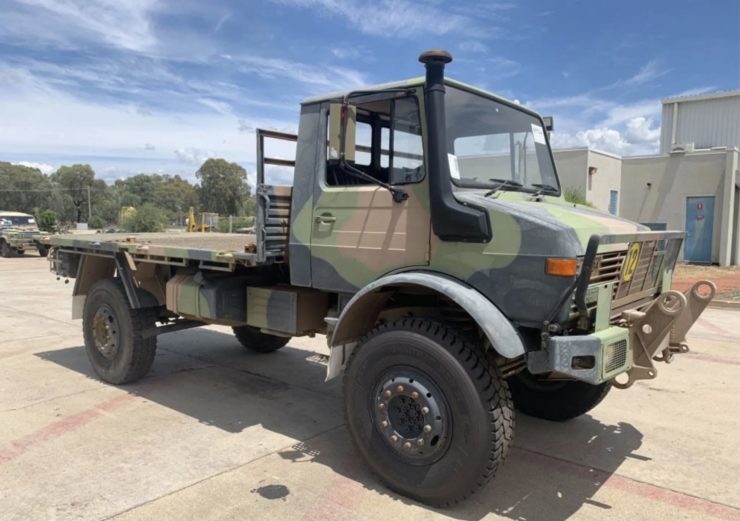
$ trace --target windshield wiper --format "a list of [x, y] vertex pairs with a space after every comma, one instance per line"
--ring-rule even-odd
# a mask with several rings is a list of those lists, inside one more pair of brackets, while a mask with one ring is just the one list
[[531, 186], [539, 189], [533, 194], [533, 197], [537, 197], [543, 195], [548, 192], [553, 193], [558, 193], [559, 189], [549, 184], [537, 183], [532, 183]]
[[504, 179], [492, 178], [488, 181], [499, 183], [490, 190], [485, 194], [486, 198], [496, 193], [500, 190], [506, 188], [506, 187], [519, 188], [523, 187], [523, 185], [517, 181], [509, 179]]

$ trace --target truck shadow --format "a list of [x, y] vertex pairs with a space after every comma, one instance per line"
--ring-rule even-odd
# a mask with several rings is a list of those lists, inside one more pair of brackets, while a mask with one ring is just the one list
[[[384, 494], [405, 505], [419, 504], [386, 490], [368, 470], [353, 447], [343, 423], [341, 388], [338, 381], [325, 383], [325, 357], [317, 353], [288, 346], [268, 356], [246, 352], [231, 335], [209, 329], [196, 329], [160, 337], [158, 354], [151, 374], [137, 383], [121, 387], [130, 393], [194, 418], [200, 422], [236, 434], [253, 425], [302, 441], [273, 455], [294, 465], [319, 464], [314, 471], [327, 473], [329, 469], [354, 486]], [[609, 505], [595, 501], [593, 497], [627, 458], [648, 459], [634, 453], [641, 447], [642, 434], [630, 424], [606, 425], [588, 414], [568, 423], [553, 423], [521, 415], [517, 416], [516, 444], [495, 480], [468, 500], [453, 508], [429, 511], [461, 519], [480, 519], [492, 513], [514, 520], [565, 520], [583, 507], [609, 509]], [[78, 346], [38, 353], [39, 357], [97, 380], [87, 361], [83, 346]]]

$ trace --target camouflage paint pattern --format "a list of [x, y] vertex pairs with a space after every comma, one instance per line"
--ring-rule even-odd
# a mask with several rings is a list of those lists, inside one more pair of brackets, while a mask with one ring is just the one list
[[[555, 277], [544, 273], [547, 257], [578, 258], [584, 255], [589, 238], [595, 234], [632, 233], [640, 241], [641, 226], [596, 210], [569, 204], [561, 197], [538, 197], [518, 192], [503, 192], [485, 198], [485, 190], [458, 190], [455, 195], [460, 201], [484, 208], [489, 214], [493, 235], [492, 240], [486, 244], [441, 241], [431, 232], [428, 171], [419, 182], [401, 185], [410, 197], [401, 203], [395, 203], [386, 189], [373, 185], [329, 186], [326, 182], [327, 123], [330, 103], [340, 95], [330, 95], [305, 101], [301, 111], [292, 197], [288, 257], [291, 285], [350, 295], [389, 274], [421, 270], [442, 274], [476, 289], [516, 324], [538, 327], [574, 283], [576, 277]], [[51, 238], [49, 244], [61, 251], [81, 253], [108, 254], [124, 251], [136, 262], [149, 262], [208, 270], [232, 272], [241, 267], [257, 267], [254, 239], [236, 235], [208, 233], [177, 235], [60, 236]], [[418, 99], [422, 134], [427, 135], [422, 87], [423, 77], [384, 86], [413, 88]], [[214, 317], [208, 302], [198, 302], [198, 316]], [[266, 315], [254, 323], [269, 323], [269, 306], [262, 306]], [[627, 244], [603, 246], [602, 251], [627, 248]], [[211, 243], [218, 236], [224, 236], [225, 243]], [[665, 266], [668, 276], [673, 266]]]
[[328, 293], [308, 289], [283, 286], [272, 286], [270, 287], [247, 287], [247, 324], [268, 331], [295, 336], [303, 335], [323, 330], [325, 326], [324, 319], [328, 311]]

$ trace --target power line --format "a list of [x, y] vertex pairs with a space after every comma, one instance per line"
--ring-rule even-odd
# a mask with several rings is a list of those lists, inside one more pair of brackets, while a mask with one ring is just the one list
[[0, 192], [46, 192], [69, 191], [106, 191], [106, 188], [86, 187], [79, 188], [63, 188], [41, 189], [0, 189]]

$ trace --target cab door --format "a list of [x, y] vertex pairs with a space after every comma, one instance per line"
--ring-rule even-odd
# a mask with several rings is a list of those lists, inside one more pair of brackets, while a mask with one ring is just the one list
[[[420, 106], [415, 95], [376, 95], [363, 97], [351, 106], [344, 133], [341, 132], [341, 105], [332, 105], [328, 109], [324, 175], [319, 175], [315, 187], [311, 241], [311, 267], [313, 286], [322, 290], [352, 293], [385, 274], [399, 269], [428, 266], [429, 260], [430, 218], [428, 203], [428, 186], [424, 168]], [[389, 190], [367, 179], [362, 179], [351, 173], [359, 170], [374, 180], [390, 184], [405, 191], [409, 197], [397, 203]], [[345, 169], [339, 159], [342, 136], [344, 140]]]

